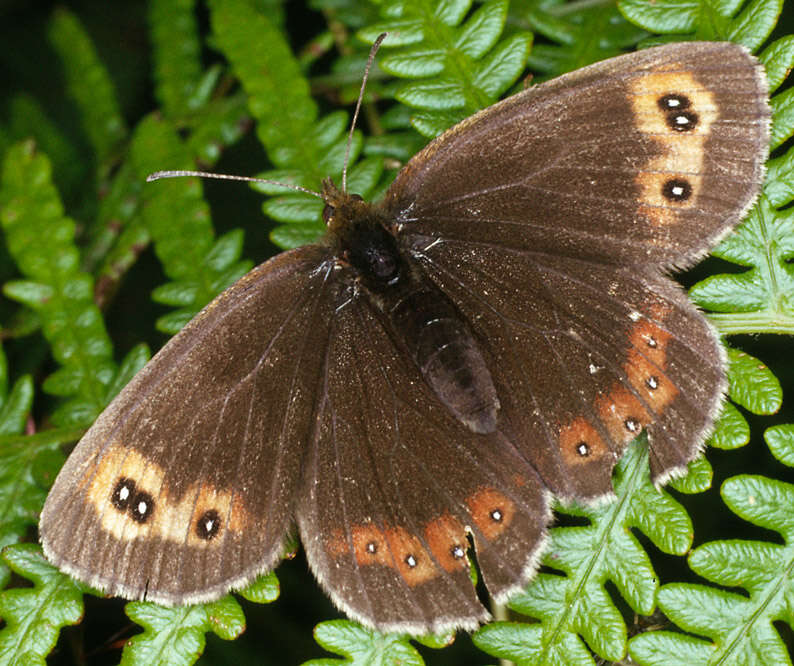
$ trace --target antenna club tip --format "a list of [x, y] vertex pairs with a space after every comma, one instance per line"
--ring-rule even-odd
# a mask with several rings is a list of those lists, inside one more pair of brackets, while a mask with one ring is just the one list
[[146, 182], [150, 182], [166, 178], [168, 178], [183, 174], [182, 172], [163, 170], [149, 174], [146, 178]]

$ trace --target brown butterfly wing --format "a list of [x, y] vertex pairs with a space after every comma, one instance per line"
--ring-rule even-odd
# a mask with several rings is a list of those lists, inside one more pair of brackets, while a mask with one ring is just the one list
[[761, 65], [742, 47], [729, 43], [696, 42], [655, 48], [604, 61], [533, 87], [467, 119], [421, 151], [396, 178], [384, 203], [412, 236], [478, 242], [615, 264], [685, 265], [700, 256], [739, 221], [757, 195], [766, 151], [770, 113], [766, 100], [766, 84]]
[[386, 630], [426, 633], [461, 627], [472, 629], [488, 615], [475, 594], [466, 555], [471, 534], [482, 576], [491, 593], [500, 598], [528, 580], [534, 570], [549, 518], [547, 495], [535, 471], [501, 434], [475, 435], [444, 408], [426, 385], [416, 365], [394, 343], [385, 324], [363, 296], [342, 306], [333, 320], [323, 372], [324, 393], [318, 408], [317, 430], [310, 447], [297, 514], [301, 537], [312, 569], [335, 603], [352, 617]]
[[660, 482], [695, 456], [711, 424], [725, 384], [722, 353], [709, 324], [662, 273], [668, 266], [689, 264], [735, 225], [757, 195], [766, 151], [769, 115], [761, 66], [741, 46], [698, 42], [653, 49], [595, 65], [528, 90], [464, 121], [420, 153], [400, 174], [386, 197], [385, 207], [400, 223], [402, 242], [468, 317], [484, 349], [502, 404], [499, 427], [535, 467], [549, 487], [559, 494], [584, 498], [609, 492], [611, 469], [627, 443], [645, 426], [652, 438], [651, 461], [654, 478]]
[[278, 256], [254, 270], [221, 295], [172, 339], [114, 400], [78, 444], [59, 475], [43, 509], [39, 528], [46, 556], [65, 571], [111, 594], [172, 604], [209, 600], [246, 583], [279, 560], [292, 519], [305, 443], [314, 427], [314, 407], [320, 385], [317, 379], [337, 294], [330, 282], [326, 251], [314, 245]]
[[476, 260], [458, 261], [463, 249], [455, 242], [437, 244], [426, 255], [430, 273], [474, 324], [500, 397], [499, 429], [537, 469], [548, 488], [560, 496], [590, 498], [611, 492], [611, 471], [627, 444], [646, 427], [651, 439], [651, 471], [657, 483], [679, 470], [696, 455], [712, 422], [725, 385], [722, 351], [710, 326], [676, 284], [647, 270], [618, 268], [581, 260], [555, 258], [492, 247], [475, 247]]

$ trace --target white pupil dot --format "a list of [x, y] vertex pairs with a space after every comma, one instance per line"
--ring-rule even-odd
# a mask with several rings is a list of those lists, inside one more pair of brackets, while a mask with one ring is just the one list
[[672, 189], [672, 193], [676, 196], [681, 196], [683, 193], [683, 187], [679, 186], [674, 186]]
[[211, 520], [207, 520], [205, 523], [205, 531], [209, 533], [212, 529], [214, 523], [215, 522]]
[[139, 501], [137, 508], [138, 512], [142, 515], [146, 513], [148, 507], [147, 506], [146, 502], [142, 501], [140, 503]]
[[127, 499], [129, 499], [128, 498], [130, 494], [129, 488], [125, 486], [124, 486], [120, 489], [119, 494], [119, 499], [123, 501]]
[[656, 377], [650, 376], [647, 381], [647, 385], [652, 389], [656, 389], [658, 386], [658, 381]]
[[406, 563], [407, 563], [409, 567], [415, 567], [416, 565], [416, 560], [414, 556], [413, 555], [409, 555], [406, 559]]
[[680, 100], [676, 98], [671, 98], [667, 100], [668, 107], [672, 108], [676, 108], [681, 105], [680, 104]]
[[502, 517], [502, 515], [500, 511], [499, 510], [496, 510], [492, 511], [491, 516], [494, 521], [500, 521]]
[[689, 120], [690, 119], [685, 116], [681, 115], [676, 117], [676, 123], [679, 125], [685, 125], [689, 124]]

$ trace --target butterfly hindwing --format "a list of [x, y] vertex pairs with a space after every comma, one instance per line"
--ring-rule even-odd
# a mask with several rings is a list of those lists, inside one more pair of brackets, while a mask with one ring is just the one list
[[471, 535], [482, 574], [492, 594], [503, 596], [532, 575], [549, 517], [547, 495], [534, 471], [502, 435], [475, 435], [437, 402], [416, 367], [390, 338], [388, 327], [363, 297], [342, 307], [335, 315], [324, 372], [324, 396], [318, 410], [318, 431], [311, 445], [297, 514], [301, 535], [311, 567], [336, 604], [353, 617], [387, 630], [421, 632], [439, 631], [455, 627], [473, 628], [488, 616], [475, 594], [466, 555]]
[[[591, 262], [488, 247], [464, 248], [457, 243], [438, 243], [424, 253], [428, 273], [461, 308], [479, 336], [500, 395], [500, 428], [534, 466], [551, 490], [559, 495], [584, 499], [611, 492], [611, 471], [626, 446], [645, 427], [651, 436], [651, 466], [655, 481], [681, 468], [695, 456], [714, 418], [725, 384], [720, 347], [710, 326], [675, 284], [653, 272], [613, 267]], [[465, 252], [474, 252], [479, 259], [459, 260]]]

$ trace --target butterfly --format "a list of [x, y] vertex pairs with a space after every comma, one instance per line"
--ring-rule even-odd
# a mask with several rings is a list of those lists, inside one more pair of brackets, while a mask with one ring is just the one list
[[679, 43], [621, 56], [529, 88], [470, 117], [435, 139], [404, 166], [380, 203], [373, 205], [326, 180], [322, 192], [327, 233], [320, 242], [283, 253], [255, 268], [210, 303], [125, 387], [77, 444], [47, 498], [39, 524], [44, 553], [60, 569], [112, 595], [173, 605], [210, 601], [274, 568], [296, 528], [312, 571], [335, 604], [350, 617], [383, 631], [422, 633], [474, 628], [489, 617], [470, 580], [473, 555], [490, 595], [501, 603], [533, 577], [546, 541], [552, 496], [589, 503], [612, 494], [611, 472], [629, 443], [645, 430], [649, 440], [650, 474], [657, 485], [678, 474], [697, 456], [714, 422], [726, 384], [724, 354], [714, 330], [667, 273], [693, 264], [737, 224], [758, 195], [771, 121], [762, 67], [744, 48], [729, 43]]

